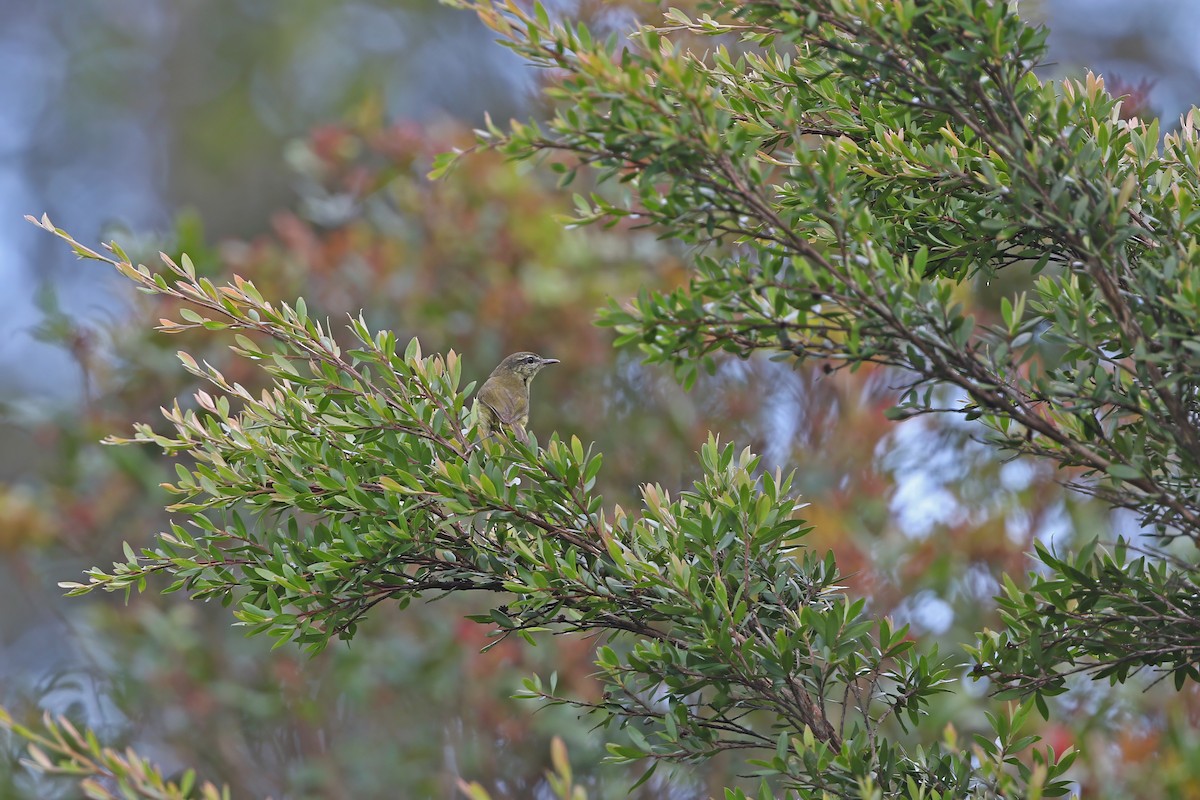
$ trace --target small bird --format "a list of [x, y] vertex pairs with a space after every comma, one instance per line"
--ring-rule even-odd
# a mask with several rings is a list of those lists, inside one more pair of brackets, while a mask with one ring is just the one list
[[500, 431], [502, 427], [508, 427], [521, 442], [529, 441], [525, 430], [529, 420], [530, 382], [542, 368], [550, 364], [560, 363], [557, 359], [546, 358], [530, 352], [517, 352], [505, 358], [493, 371], [476, 393], [473, 409], [479, 434], [485, 439]]

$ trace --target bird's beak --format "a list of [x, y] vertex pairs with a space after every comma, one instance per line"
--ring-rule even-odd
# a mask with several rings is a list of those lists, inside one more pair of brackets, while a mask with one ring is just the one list
[[543, 365], [555, 364], [561, 362], [557, 359], [549, 358], [543, 358], [542, 361]]

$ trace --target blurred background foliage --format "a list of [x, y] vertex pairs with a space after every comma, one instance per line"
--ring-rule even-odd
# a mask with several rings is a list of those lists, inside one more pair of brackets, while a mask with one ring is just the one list
[[[884, 419], [902, 377], [879, 370], [829, 372], [761, 360], [725, 362], [685, 393], [664, 373], [642, 367], [592, 323], [595, 308], [645, 287], [682, 284], [690, 252], [635, 225], [567, 231], [555, 220], [587, 178], [563, 190], [546, 166], [504, 164], [491, 154], [468, 157], [442, 182], [424, 179], [435, 154], [471, 144], [471, 125], [539, 114], [538, 75], [496, 46], [475, 19], [422, 0], [257, 3], [250, 0], [89, 0], [0, 7], [0, 90], [6, 110], [0, 122], [0, 274], [6, 285], [0, 317], [0, 702], [21, 716], [64, 712], [117, 746], [133, 745], [171, 771], [191, 764], [245, 798], [450, 798], [458, 776], [485, 784], [496, 798], [541, 797], [551, 736], [562, 736], [593, 798], [623, 797], [638, 774], [599, 765], [607, 732], [563, 709], [536, 710], [508, 699], [524, 675], [557, 671], [562, 688], [587, 696], [594, 641], [548, 638], [536, 650], [507, 642], [483, 654], [487, 630], [463, 620], [471, 601], [449, 598], [403, 611], [379, 607], [354, 640], [313, 659], [242, 637], [226, 610], [175, 596], [62, 600], [55, 582], [119, 557], [121, 541], [144, 546], [166, 522], [159, 485], [172, 468], [154, 451], [100, 448], [99, 438], [157, 418], [159, 405], [191, 402], [192, 384], [173, 356], [182, 347], [246, 384], [259, 380], [215, 338], [162, 336], [150, 327], [171, 312], [76, 263], [19, 217], [45, 211], [83, 241], [114, 238], [144, 261], [185, 252], [214, 280], [240, 273], [271, 298], [305, 297], [311, 310], [335, 321], [362, 308], [370, 325], [420, 337], [426, 352], [456, 349], [477, 381], [506, 353], [528, 348], [563, 360], [534, 386], [533, 428], [594, 440], [606, 458], [600, 486], [608, 501], [630, 505], [642, 481], [683, 488], [695, 476], [694, 453], [710, 429], [797, 473], [816, 550], [833, 549], [850, 590], [949, 651], [995, 620], [992, 602], [1002, 572], [1021, 580], [1034, 538], [1061, 544], [1130, 529], [1131, 522], [1061, 490], [1044, 464], [998, 462], [966, 422]], [[1117, 688], [1080, 683], [1041, 731], [1057, 749], [1082, 747], [1074, 774], [1085, 797], [1200, 797], [1200, 693], [1131, 683]], [[1200, 61], [1184, 40], [1200, 24], [1187, 1], [1147, 3], [1132, 14], [1119, 3], [1054, 0], [1020, 8], [1051, 26], [1061, 62], [1045, 67], [1049, 76], [1091, 66], [1123, 80], [1141, 112], [1173, 116], [1200, 96]], [[693, 770], [659, 774], [632, 797], [704, 798], [735, 780], [736, 764], [718, 761]], [[965, 681], [944, 697], [918, 736], [939, 737], [950, 720], [962, 734], [983, 723], [988, 686]], [[17, 743], [0, 741], [0, 797], [76, 798], [77, 788], [34, 778], [16, 765]], [[657, 7], [562, 0], [553, 12], [586, 18], [596, 31], [620, 32]], [[961, 297], [987, 322], [1002, 288], [980, 282]]]

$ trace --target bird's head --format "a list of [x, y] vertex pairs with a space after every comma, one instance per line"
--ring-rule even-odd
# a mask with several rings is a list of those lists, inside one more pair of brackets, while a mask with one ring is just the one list
[[512, 374], [517, 376], [527, 383], [544, 367], [550, 364], [560, 363], [557, 359], [545, 358], [531, 352], [518, 352], [506, 357], [492, 374]]

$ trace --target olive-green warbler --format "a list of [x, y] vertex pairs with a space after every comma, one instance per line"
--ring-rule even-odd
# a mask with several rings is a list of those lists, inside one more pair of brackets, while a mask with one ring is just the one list
[[529, 419], [530, 382], [542, 368], [550, 364], [560, 363], [557, 359], [545, 358], [530, 352], [519, 352], [508, 356], [497, 366], [476, 393], [473, 409], [480, 438], [487, 438], [505, 427], [511, 430], [515, 436], [523, 442], [527, 441], [526, 429]]

